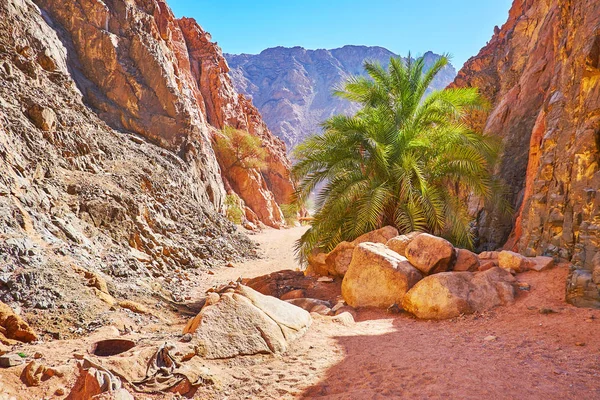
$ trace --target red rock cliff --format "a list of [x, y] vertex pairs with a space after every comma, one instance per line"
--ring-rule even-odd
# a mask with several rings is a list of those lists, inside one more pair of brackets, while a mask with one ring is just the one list
[[478, 54], [467, 62], [456, 78], [454, 85], [479, 87], [492, 103], [491, 112], [474, 117], [474, 123], [489, 133], [502, 137], [505, 145], [504, 158], [498, 172], [509, 184], [516, 215], [512, 221], [500, 222], [493, 210], [483, 210], [479, 215], [479, 231], [483, 245], [493, 247], [505, 244], [529, 255], [546, 253], [571, 260], [577, 266], [589, 268], [600, 244], [600, 175], [598, 166], [600, 139], [600, 2], [593, 0], [515, 0], [509, 14], [509, 19]]
[[[293, 189], [289, 176], [289, 165], [283, 144], [270, 133], [252, 106], [235, 92], [227, 74], [228, 68], [219, 48], [210, 41], [210, 37], [191, 19], [177, 20], [163, 0], [119, 0], [63, 2], [35, 0], [48, 13], [53, 23], [60, 25], [65, 40], [74, 51], [71, 63], [73, 69], [77, 71], [77, 80], [87, 102], [97, 110], [101, 118], [114, 127], [137, 133], [197, 164], [197, 178], [206, 184], [206, 191], [215, 205], [221, 209], [225, 192], [220, 174], [265, 224], [276, 227], [284, 225], [283, 216], [277, 202], [286, 203]], [[268, 173], [256, 170], [219, 171], [210, 142], [216, 130], [226, 125], [247, 130], [261, 138], [269, 154]]]

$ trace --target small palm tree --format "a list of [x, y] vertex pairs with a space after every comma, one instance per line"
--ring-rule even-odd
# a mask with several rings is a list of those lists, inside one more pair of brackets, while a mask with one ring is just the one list
[[362, 109], [353, 116], [336, 115], [323, 123], [324, 133], [310, 137], [296, 148], [293, 172], [299, 182], [296, 199], [303, 203], [317, 187], [315, 216], [311, 226], [298, 242], [299, 257], [305, 261], [314, 248], [328, 252], [343, 240], [352, 240], [362, 234], [387, 225], [394, 225], [400, 232], [423, 231], [446, 237], [457, 245], [472, 247], [471, 219], [463, 194], [472, 193], [488, 201], [497, 199], [500, 186], [491, 175], [500, 150], [499, 142], [491, 137], [473, 131], [462, 122], [469, 110], [483, 108], [486, 104], [475, 88], [447, 89], [426, 94], [433, 79], [448, 63], [448, 56], [443, 56], [425, 73], [423, 58], [408, 59], [392, 58], [387, 70], [378, 64], [366, 62], [364, 66], [369, 77], [352, 77], [334, 95], [362, 104]]

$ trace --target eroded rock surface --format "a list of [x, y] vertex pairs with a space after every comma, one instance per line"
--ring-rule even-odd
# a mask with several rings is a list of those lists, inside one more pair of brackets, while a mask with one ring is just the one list
[[[284, 221], [276, 201], [284, 199], [292, 190], [283, 144], [272, 136], [251, 104], [232, 90], [224, 59], [207, 34], [191, 21], [177, 21], [163, 1], [94, 1], [60, 2], [41, 0], [10, 0], [0, 3], [0, 209], [0, 301], [23, 306], [21, 315], [29, 321], [32, 310], [48, 310], [32, 320], [55, 335], [54, 329], [66, 330], [71, 324], [86, 327], [93, 320], [104, 321], [109, 306], [163, 289], [179, 301], [191, 275], [220, 263], [233, 261], [255, 254], [253, 247], [221, 214], [228, 178], [222, 175], [211, 144], [212, 137], [223, 124], [232, 124], [262, 138], [268, 157], [268, 174], [253, 170], [245, 174], [259, 180], [265, 197], [246, 202], [266, 223], [280, 227]], [[55, 329], [54, 318], [61, 322]]]
[[240, 355], [247, 355], [263, 353], [280, 353], [286, 350], [288, 343], [303, 335], [311, 324], [312, 320], [309, 313], [301, 308], [271, 296], [266, 296], [248, 287], [241, 285], [232, 293], [223, 293], [216, 303], [205, 306], [200, 313], [186, 329], [185, 333], [194, 333], [199, 355], [209, 359], [228, 358]]
[[477, 127], [504, 140], [504, 156], [497, 173], [509, 184], [511, 201], [517, 211], [515, 218], [501, 219], [495, 211], [476, 206], [480, 249], [494, 249], [506, 244], [507, 249], [517, 251], [527, 256], [541, 255], [558, 256], [571, 261], [580, 268], [590, 269], [592, 260], [600, 245], [600, 232], [596, 227], [600, 207], [598, 192], [600, 185], [599, 158], [600, 106], [600, 4], [595, 0], [551, 1], [515, 0], [506, 23], [498, 30], [479, 54], [468, 61], [455, 79], [454, 85], [478, 87], [492, 103], [491, 112], [474, 115], [471, 122]]

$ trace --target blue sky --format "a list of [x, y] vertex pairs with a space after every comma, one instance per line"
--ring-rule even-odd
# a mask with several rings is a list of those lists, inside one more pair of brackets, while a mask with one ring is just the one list
[[428, 50], [438, 53], [450, 52], [453, 56], [453, 64], [458, 68], [470, 57], [476, 54], [492, 36], [494, 25], [500, 26], [506, 21], [512, 0], [426, 0], [418, 1], [396, 0], [252, 0], [167, 0], [177, 17], [194, 17], [204, 29], [208, 31], [226, 53], [258, 53], [266, 48], [278, 46], [300, 46], [310, 49], [340, 47], [347, 44], [381, 46], [404, 56], [409, 50], [418, 56]]

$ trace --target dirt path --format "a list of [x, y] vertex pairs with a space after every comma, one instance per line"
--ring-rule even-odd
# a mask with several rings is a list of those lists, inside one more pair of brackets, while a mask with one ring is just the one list
[[[600, 311], [574, 308], [564, 302], [564, 288], [568, 267], [562, 266], [543, 273], [530, 272], [519, 275], [518, 279], [531, 284], [531, 291], [520, 291], [514, 305], [495, 309], [488, 313], [439, 322], [419, 321], [406, 314], [394, 315], [378, 310], [360, 310], [357, 323], [352, 327], [341, 326], [317, 317], [308, 334], [294, 344], [288, 353], [281, 356], [231, 361], [229, 365], [240, 378], [239, 386], [234, 383], [222, 394], [229, 398], [280, 398], [361, 399], [405, 398], [410, 399], [568, 399], [573, 398], [600, 399]], [[303, 231], [296, 229], [282, 233], [269, 231], [255, 237], [263, 246], [267, 259], [238, 266], [236, 271], [246, 278], [285, 268], [289, 265], [290, 242]]]
[[[531, 284], [531, 290], [519, 292], [516, 303], [487, 313], [438, 322], [419, 321], [406, 314], [390, 314], [382, 310], [359, 309], [357, 323], [351, 326], [340, 325], [315, 314], [313, 324], [306, 335], [291, 345], [287, 353], [275, 356], [267, 355], [243, 357], [211, 362], [210, 367], [218, 382], [217, 386], [199, 390], [196, 399], [435, 399], [600, 399], [600, 311], [571, 307], [564, 302], [564, 287], [568, 267], [561, 266], [542, 273], [529, 272], [519, 275], [518, 279]], [[267, 230], [252, 237], [259, 243], [264, 258], [216, 270], [214, 275], [201, 277], [197, 290], [242, 277], [253, 277], [279, 270], [297, 268], [292, 251], [295, 240], [304, 232], [305, 227], [281, 231]], [[75, 380], [74, 372], [60, 380], [52, 379], [37, 388], [27, 388], [20, 382], [18, 369], [7, 373], [0, 370], [0, 389], [10, 388], [8, 393], [18, 399], [65, 398], [51, 395], [58, 386], [69, 388]], [[57, 341], [22, 347], [26, 355], [38, 351], [44, 355], [43, 362], [49, 365], [63, 365], [76, 352], [85, 352], [93, 338], [89, 337], [70, 341]], [[141, 329], [135, 336], [139, 342], [157, 342], [177, 339], [185, 320], [182, 316], [174, 325]], [[136, 395], [136, 399], [175, 399], [173, 395]]]

